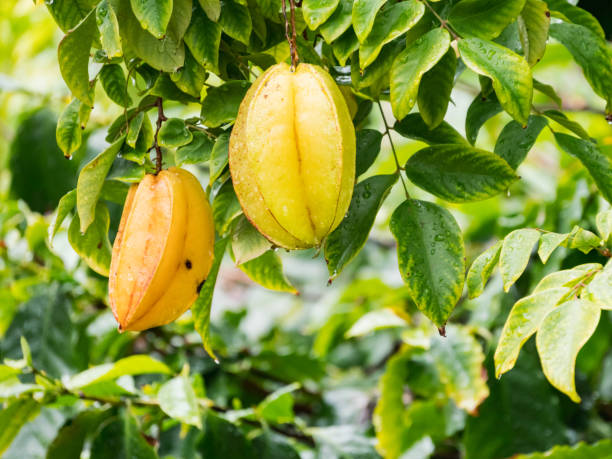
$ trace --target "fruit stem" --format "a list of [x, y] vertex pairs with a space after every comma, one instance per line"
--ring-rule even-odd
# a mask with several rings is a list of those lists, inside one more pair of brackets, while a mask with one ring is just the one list
[[384, 125], [386, 134], [389, 140], [391, 147], [396, 166], [396, 173], [398, 174], [405, 192], [407, 199], [411, 199], [410, 195], [408, 191], [407, 186], [401, 172], [402, 169], [400, 165], [395, 147], [391, 136], [389, 127], [380, 101], [376, 101], [379, 108]]
[[286, 0], [282, 0], [282, 11], [284, 19], [285, 25], [285, 35], [290, 47], [291, 61], [291, 70], [295, 72], [298, 62], [299, 58], [297, 48], [297, 41], [295, 21], [295, 0], [289, 0], [290, 8], [290, 22], [287, 17], [286, 6]]
[[156, 152], [156, 168], [155, 175], [159, 174], [162, 169], [162, 152], [161, 148], [158, 143], [158, 135], [162, 125], [167, 119], [164, 113], [163, 108], [163, 100], [161, 97], [157, 97], [155, 104], [158, 109], [158, 115], [156, 125], [156, 130], [154, 136], [154, 142], [153, 147]]

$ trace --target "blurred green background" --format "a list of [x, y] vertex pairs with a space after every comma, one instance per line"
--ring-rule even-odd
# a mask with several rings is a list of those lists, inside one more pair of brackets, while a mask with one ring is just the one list
[[[186, 362], [193, 373], [203, 376], [207, 397], [234, 410], [256, 406], [277, 389], [298, 381], [301, 388], [292, 392], [291, 421], [309, 426], [318, 446], [297, 445], [304, 457], [375, 457], [372, 416], [386, 362], [403, 343], [443, 346], [432, 325], [417, 312], [403, 287], [398, 271], [394, 241], [387, 229], [391, 213], [403, 200], [403, 191], [397, 185], [385, 203], [367, 245], [354, 262], [329, 286], [325, 262], [312, 251], [282, 254], [286, 274], [301, 295], [270, 292], [254, 284], [230, 262], [222, 264], [213, 305], [212, 338], [222, 363], [218, 366], [207, 357], [187, 315], [174, 324], [140, 334], [119, 334], [106, 302], [106, 280], [89, 270], [68, 244], [65, 228], [49, 244], [47, 231], [59, 198], [74, 187], [80, 162], [105, 148], [103, 127], [121, 112], [100, 92], [86, 133], [88, 140], [71, 160], [66, 160], [55, 144], [55, 123], [69, 96], [59, 74], [56, 51], [61, 34], [43, 5], [27, 0], [0, 1], [0, 305], [0, 357], [19, 358], [19, 336], [26, 336], [36, 362], [54, 377], [65, 377], [83, 369], [135, 353], [146, 353], [162, 360], [178, 373]], [[406, 385], [404, 403], [394, 409], [403, 416], [413, 417], [414, 428], [432, 443], [422, 443], [423, 450], [441, 458], [464, 456], [485, 459], [548, 449], [554, 445], [612, 438], [612, 321], [607, 311], [596, 333], [579, 356], [577, 379], [583, 403], [576, 406], [545, 381], [532, 344], [522, 353], [517, 367], [497, 383], [490, 365], [496, 339], [512, 304], [549, 272], [602, 258], [561, 248], [545, 266], [535, 259], [517, 285], [504, 295], [499, 277], [494, 277], [481, 298], [462, 301], [451, 318], [451, 333], [473, 335], [468, 352], [484, 357], [489, 374], [472, 376], [488, 384], [490, 395], [475, 413], [458, 409], [470, 395], [436, 383], [431, 373], [438, 363], [429, 353], [414, 359]], [[576, 224], [593, 230], [596, 212], [608, 207], [577, 160], [560, 153], [546, 129], [518, 171], [521, 178], [503, 195], [483, 202], [450, 206], [466, 239], [468, 263], [499, 238], [520, 227], [538, 227], [566, 233]], [[552, 42], [533, 76], [553, 86], [564, 101], [563, 110], [586, 128], [612, 157], [612, 129], [603, 117], [604, 102], [593, 93], [566, 49]], [[3, 458], [41, 458], [63, 422], [75, 413], [76, 407], [58, 400], [25, 426]], [[197, 457], [190, 432], [145, 416], [142, 427], [156, 436], [160, 456]], [[463, 134], [466, 108], [479, 91], [477, 77], [466, 72], [457, 84], [446, 119]], [[497, 136], [510, 117], [503, 112], [490, 120], [481, 131], [476, 145], [492, 151]], [[387, 139], [383, 140], [384, 150], [369, 173], [392, 173], [395, 169]], [[610, 32], [611, 2], [583, 2]], [[395, 135], [401, 163], [424, 145]], [[199, 113], [199, 106], [167, 106], [166, 114], [183, 117]], [[129, 388], [156, 385], [153, 377], [124, 378], [119, 384]], [[111, 236], [118, 222], [121, 208], [111, 204]], [[539, 108], [553, 108], [551, 101], [538, 93], [533, 104]], [[380, 115], [373, 109], [367, 123], [382, 130]], [[411, 196], [428, 200], [437, 199], [415, 187], [409, 189]], [[207, 170], [192, 169], [204, 179]], [[453, 355], [441, 353], [442, 362]]]

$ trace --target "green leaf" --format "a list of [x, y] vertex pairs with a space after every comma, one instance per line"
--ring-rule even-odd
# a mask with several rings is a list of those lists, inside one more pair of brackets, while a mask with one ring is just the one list
[[141, 111], [134, 116], [129, 122], [128, 126], [128, 130], [126, 138], [126, 142], [130, 147], [135, 148], [138, 140], [146, 113]]
[[106, 54], [109, 58], [121, 57], [123, 54], [118, 21], [114, 8], [109, 0], [102, 0], [96, 8], [96, 21], [100, 36], [102, 47]]
[[465, 410], [469, 413], [475, 413], [478, 407], [489, 395], [489, 390], [486, 383], [483, 366], [485, 358], [480, 344], [465, 328], [452, 325], [448, 327], [448, 336], [444, 337], [438, 336], [432, 338], [430, 352], [434, 361], [447, 396], [453, 400], [457, 406]]
[[363, 129], [356, 132], [356, 178], [366, 172], [376, 159], [380, 151], [382, 139], [382, 133], [373, 129]]
[[333, 42], [332, 48], [334, 55], [340, 64], [341, 65], [345, 65], [347, 60], [354, 52], [358, 50], [359, 46], [359, 42], [352, 28], [350, 28], [337, 39]]
[[384, 308], [368, 312], [358, 319], [345, 334], [346, 338], [362, 337], [378, 330], [399, 327], [404, 327], [408, 325], [408, 322], [397, 314], [392, 308]]
[[571, 446], [562, 445], [558, 445], [546, 452], [540, 454], [539, 452], [530, 454], [516, 456], [515, 459], [579, 459], [604, 458], [612, 455], [612, 441], [605, 439], [591, 445], [581, 442]]
[[218, 21], [225, 33], [231, 37], [243, 43], [248, 46], [252, 28], [252, 20], [248, 8], [245, 6], [232, 0], [223, 0], [221, 3], [221, 13]]
[[231, 181], [227, 180], [221, 187], [214, 199], [212, 207], [215, 226], [218, 232], [223, 235], [227, 233], [234, 219], [239, 216], [242, 212], [240, 204], [232, 186]]
[[187, 128], [183, 119], [179, 118], [169, 118], [163, 123], [158, 135], [158, 139], [160, 146], [170, 148], [176, 148], [190, 143], [193, 139], [193, 135]]
[[538, 254], [543, 263], [546, 263], [552, 252], [567, 240], [570, 234], [562, 234], [551, 232], [542, 235], [540, 239], [540, 244], [538, 250]]
[[190, 380], [186, 375], [180, 375], [166, 382], [160, 387], [157, 395], [161, 409], [172, 418], [177, 419], [183, 423], [193, 425], [201, 429], [202, 425], [200, 411], [197, 398]]
[[557, 110], [548, 110], [543, 112], [543, 115], [556, 122], [567, 129], [571, 131], [578, 136], [585, 140], [591, 140], [590, 136], [580, 124], [576, 122], [571, 120], [563, 113]]
[[399, 206], [391, 216], [390, 230], [398, 242], [398, 258], [400, 272], [417, 307], [439, 327], [444, 326], [461, 295], [463, 287], [465, 268], [465, 251], [460, 229], [452, 215], [445, 209], [429, 202], [409, 200]]
[[[108, 209], [103, 203], [97, 203], [95, 210], [94, 219], [88, 224], [85, 233], [81, 232], [82, 225], [78, 214], [74, 216], [68, 230], [68, 240], [73, 248], [92, 270], [103, 276], [108, 276], [110, 265], [112, 248], [108, 236], [110, 221]], [[78, 207], [78, 190], [77, 192], [77, 209]]]
[[608, 202], [612, 202], [612, 165], [609, 158], [601, 152], [596, 144], [565, 134], [555, 132], [554, 136], [557, 143], [565, 152], [579, 159], [589, 172], [603, 196]]
[[562, 23], [558, 23], [550, 25], [550, 35], [566, 47], [583, 70], [585, 77], [595, 92], [607, 102], [606, 113], [612, 113], [612, 62], [606, 41], [591, 30], [581, 25]]
[[185, 93], [190, 95], [199, 100], [201, 95], [202, 89], [205, 83], [207, 76], [205, 69], [197, 62], [189, 50], [185, 50], [185, 59], [184, 66], [175, 73], [171, 75], [171, 79], [179, 89]]
[[468, 272], [466, 281], [467, 281], [468, 292], [469, 298], [475, 298], [481, 295], [484, 290], [487, 281], [490, 277], [494, 268], [498, 263], [503, 241], [498, 241], [497, 243], [490, 247], [475, 259]]
[[516, 453], [544, 450], [567, 441], [563, 417], [558, 395], [547, 382], [541, 372], [537, 356], [530, 350], [522, 353], [515, 368], [498, 381], [491, 375], [489, 379], [490, 395], [478, 409], [478, 416], [467, 416], [463, 440], [466, 459], [483, 459], [516, 458]]
[[548, 97], [555, 102], [555, 103], [560, 109], [562, 106], [562, 101], [560, 97], [552, 86], [545, 84], [541, 82], [536, 79], [533, 79], [533, 83], [534, 89], [540, 92]]
[[[199, 97], [195, 97], [184, 92], [178, 88], [176, 84], [172, 81], [172, 77], [167, 73], [161, 73], [155, 82], [154, 86], [150, 90], [149, 95], [160, 97], [165, 101], [174, 100], [186, 104], [199, 101]], [[183, 52], [183, 56], [186, 56], [186, 52]], [[173, 73], [174, 79], [177, 75]], [[183, 62], [184, 65], [186, 57]]]
[[275, 252], [270, 250], [266, 252], [258, 257], [239, 265], [239, 267], [250, 279], [268, 289], [278, 291], [299, 294], [295, 288], [289, 281], [283, 273], [282, 262], [280, 258]]
[[372, 30], [376, 16], [381, 7], [385, 4], [385, 0], [355, 0], [353, 4], [352, 13], [352, 21], [354, 30], [359, 42], [363, 42]]
[[221, 10], [221, 0], [199, 0], [199, 4], [206, 14], [211, 21], [217, 22], [220, 16]]
[[449, 49], [446, 53], [434, 67], [423, 75], [419, 87], [417, 99], [420, 115], [430, 129], [434, 129], [440, 125], [444, 119], [451, 97], [457, 65], [457, 59], [453, 49]]
[[168, 24], [165, 37], [161, 41], [142, 28], [138, 20], [132, 11], [129, 0], [119, 0], [119, 7], [116, 11], [120, 27], [120, 33], [124, 44], [129, 44], [130, 49], [141, 59], [155, 69], [170, 73], [174, 72], [183, 66], [185, 57], [183, 37], [190, 23], [192, 10], [192, 0], [173, 0], [172, 15]]
[[134, 355], [120, 359], [113, 363], [102, 364], [88, 369], [70, 377], [65, 381], [64, 386], [69, 390], [74, 390], [84, 388], [91, 385], [113, 380], [126, 375], [137, 375], [158, 373], [159, 374], [171, 374], [170, 368], [163, 363], [147, 355]]
[[354, 64], [351, 69], [351, 77], [353, 82], [353, 86], [360, 88], [372, 87], [370, 94], [376, 94], [389, 85], [389, 73], [392, 67], [394, 61], [401, 49], [404, 49], [404, 44], [402, 39], [398, 38], [383, 47], [377, 59], [367, 68], [361, 73], [358, 67], [358, 55], [352, 57]]
[[300, 459], [300, 456], [289, 441], [282, 436], [269, 433], [264, 433], [252, 439], [253, 448], [262, 458], [271, 459]]
[[596, 217], [596, 223], [597, 229], [601, 238], [604, 242], [609, 244], [611, 242], [612, 232], [612, 210], [610, 209], [608, 210], [599, 212]]
[[44, 2], [47, 8], [61, 29], [67, 33], [81, 22], [83, 18], [85, 18], [96, 5], [97, 0], [55, 0], [52, 2]]
[[491, 39], [496, 37], [512, 22], [518, 17], [525, 4], [525, 0], [463, 0], [455, 5], [450, 12], [448, 20], [454, 29], [463, 36], [468, 37], [477, 37], [483, 39]]
[[49, 446], [47, 453], [46, 459], [80, 458], [86, 441], [88, 436], [92, 434], [109, 415], [108, 411], [105, 412], [97, 410], [87, 410], [79, 413], [73, 418], [68, 420], [59, 430], [53, 441]]
[[365, 244], [379, 210], [383, 202], [398, 178], [397, 174], [374, 176], [366, 179], [355, 186], [348, 212], [340, 224], [325, 240], [324, 252], [330, 276], [330, 280], [335, 278], [342, 270], [359, 252]]
[[58, 121], [56, 131], [56, 138], [57, 144], [67, 158], [70, 158], [75, 151], [81, 146], [82, 138], [82, 132], [79, 114], [81, 109], [81, 101], [75, 97], [66, 107], [62, 113]]
[[359, 51], [359, 59], [361, 70], [370, 65], [378, 56], [383, 46], [403, 34], [418, 22], [423, 15], [425, 8], [423, 4], [416, 0], [409, 0], [392, 5], [386, 8], [376, 17], [372, 28], [366, 39], [362, 41]]
[[384, 457], [393, 458], [398, 458], [405, 449], [405, 443], [408, 443], [406, 433], [407, 428], [404, 403], [403, 399], [405, 382], [408, 377], [409, 368], [408, 363], [411, 356], [409, 352], [399, 352], [392, 356], [387, 363], [385, 371], [379, 381], [380, 396], [373, 414], [373, 423], [375, 427], [378, 443], [377, 448]]
[[298, 383], [295, 383], [281, 388], [268, 395], [262, 402], [260, 402], [256, 409], [260, 417], [266, 420], [266, 421], [278, 424], [286, 423], [290, 423], [294, 421], [294, 414], [293, 410], [294, 400], [292, 393], [301, 387]]
[[580, 282], [593, 276], [593, 274], [601, 270], [602, 266], [598, 263], [586, 263], [588, 264], [578, 265], [571, 269], [554, 272], [544, 277], [536, 286], [533, 293], [537, 293], [545, 290], [558, 288], [562, 287], [566, 287], [570, 288], [575, 286]]
[[477, 95], [468, 108], [465, 126], [467, 140], [468, 140], [470, 144], [474, 145], [481, 127], [491, 118], [499, 113], [503, 110], [494, 93], [485, 97], [482, 93]]
[[124, 141], [122, 137], [111, 145], [83, 167], [79, 175], [76, 191], [77, 193], [77, 209], [80, 219], [80, 230], [83, 234], [93, 221], [96, 207], [104, 181]]
[[191, 142], [178, 148], [175, 155], [175, 161], [177, 165], [190, 164], [197, 164], [206, 162], [210, 160], [211, 155], [214, 144], [214, 142], [208, 135], [203, 132], [197, 131], [192, 132], [193, 138]]
[[527, 125], [524, 129], [517, 121], [512, 121], [507, 124], [499, 135], [495, 145], [494, 152], [503, 159], [515, 170], [524, 160], [536, 141], [543, 128], [549, 124], [544, 117], [536, 115], [531, 115], [528, 119]]
[[88, 69], [91, 46], [97, 33], [95, 17], [95, 12], [92, 10], [82, 22], [78, 26], [71, 30], [66, 35], [61, 41], [58, 47], [58, 58], [60, 70], [63, 78], [71, 92], [82, 102], [92, 107], [93, 105], [93, 96], [90, 86]]
[[231, 81], [216, 87], [212, 87], [207, 90], [207, 94], [202, 103], [201, 117], [203, 122], [206, 126], [214, 128], [229, 123], [233, 123], [237, 115], [240, 104], [250, 85], [249, 81]]
[[533, 87], [531, 70], [525, 59], [506, 48], [495, 43], [478, 38], [469, 38], [458, 41], [458, 46], [463, 60], [467, 67], [479, 74], [491, 78], [493, 86], [499, 102], [506, 112], [522, 125], [526, 125], [531, 109]]
[[39, 414], [41, 404], [32, 399], [28, 398], [14, 401], [6, 405], [0, 412], [0, 455], [5, 452], [19, 432], [23, 425], [30, 421]]
[[218, 74], [219, 52], [219, 48], [221, 39], [222, 29], [220, 25], [210, 20], [206, 15], [196, 8], [193, 13], [192, 20], [190, 25], [185, 34], [184, 41], [196, 60], [200, 65], [213, 71]]
[[129, 189], [129, 185], [125, 183], [119, 181], [113, 180], [106, 180], [104, 183], [100, 198], [101, 199], [121, 205], [123, 205], [127, 196]]
[[164, 38], [172, 15], [173, 5], [173, 0], [130, 0], [131, 7], [133, 12], [143, 29], [152, 34], [155, 38], [160, 39]]
[[204, 433], [198, 445], [198, 449], [203, 458], [246, 458], [259, 456], [254, 451], [249, 441], [237, 426], [232, 423], [209, 411], [206, 417]]
[[141, 434], [138, 424], [134, 418], [126, 409], [122, 409], [117, 417], [110, 422], [106, 423], [94, 439], [91, 448], [90, 459], [115, 459], [120, 458], [143, 459], [156, 459], [157, 455], [153, 449]]
[[327, 43], [331, 44], [345, 32], [351, 26], [352, 20], [352, 16], [353, 0], [340, 0], [337, 7], [333, 13], [325, 23], [320, 26], [319, 31]]
[[569, 293], [570, 289], [561, 287], [541, 291], [525, 297], [515, 303], [504, 325], [494, 356], [496, 377], [498, 378], [505, 373], [513, 368], [523, 345], [540, 327], [546, 315]]
[[550, 22], [550, 15], [547, 4], [541, 0], [526, 0], [525, 5], [520, 15], [517, 19], [519, 27], [519, 33], [524, 55], [529, 65], [533, 66], [540, 61], [544, 54], [548, 37]]
[[522, 274], [528, 263], [534, 246], [538, 241], [540, 237], [540, 232], [534, 229], [522, 228], [511, 232], [504, 240], [500, 256], [500, 269], [504, 286], [504, 291], [508, 292], [510, 288]]
[[577, 249], [581, 251], [585, 254], [598, 247], [601, 245], [602, 241], [598, 236], [591, 232], [582, 228], [576, 226], [572, 230], [568, 237], [566, 244], [569, 248]]
[[191, 308], [195, 329], [201, 336], [204, 348], [211, 358], [217, 360], [216, 356], [212, 350], [209, 335], [210, 317], [213, 295], [218, 273], [229, 238], [224, 238], [217, 241], [215, 245], [213, 264], [206, 280], [200, 291], [199, 295], [195, 302]]
[[495, 154], [468, 146], [452, 144], [428, 146], [414, 154], [405, 165], [406, 174], [412, 182], [429, 192], [441, 198], [451, 202], [467, 202], [487, 199], [506, 190], [518, 177], [505, 161], [501, 159]]
[[272, 245], [249, 221], [243, 214], [234, 226], [232, 232], [232, 251], [237, 265], [241, 264], [254, 259], [263, 254], [270, 249]]
[[218, 179], [227, 166], [229, 158], [229, 140], [230, 136], [229, 133], [222, 133], [217, 139], [212, 149], [210, 161], [210, 182], [211, 184]]
[[20, 358], [22, 354], [21, 345], [21, 336], [25, 337], [30, 345], [35, 369], [43, 370], [52, 377], [56, 378], [75, 372], [75, 354], [76, 332], [71, 317], [73, 299], [68, 297], [56, 282], [38, 285], [36, 293], [33, 297], [20, 306], [8, 329], [0, 342], [0, 352], [4, 358]]
[[144, 156], [143, 158], [142, 165], [122, 157], [118, 157], [114, 162], [107, 176], [105, 183], [118, 181], [126, 183], [138, 183], [143, 179], [146, 173], [144, 163]]
[[565, 394], [574, 402], [579, 403], [581, 399], [576, 391], [574, 376], [575, 372], [575, 363], [578, 353], [594, 332], [599, 322], [601, 311], [597, 305], [586, 300], [576, 299], [562, 304], [548, 313], [542, 322], [536, 336], [536, 343], [544, 374], [552, 385]]
[[112, 101], [125, 108], [129, 107], [133, 103], [127, 91], [127, 83], [125, 75], [120, 65], [116, 64], [105, 64], [102, 68], [99, 74], [100, 81], [105, 92]]
[[609, 261], [605, 268], [600, 272], [596, 273], [582, 294], [583, 298], [587, 299], [597, 304], [601, 309], [612, 310], [612, 290], [610, 287], [612, 284], [612, 265]]
[[567, 0], [548, 0], [546, 2], [553, 13], [562, 13], [554, 15], [565, 20], [570, 21], [575, 24], [581, 25], [589, 29], [604, 40], [605, 38], [605, 33], [602, 27], [596, 18], [592, 14], [585, 10], [567, 2]]
[[340, 0], [303, 0], [302, 7], [303, 16], [306, 23], [311, 30], [314, 30], [325, 22], [334, 12], [338, 6]]
[[450, 38], [446, 29], [439, 28], [431, 31], [407, 46], [405, 50], [398, 55], [393, 64], [390, 76], [390, 96], [393, 113], [399, 121], [409, 114], [417, 100], [418, 89], [421, 77], [437, 63], [448, 50], [450, 43]]
[[419, 113], [408, 114], [402, 121], [396, 121], [393, 129], [401, 135], [405, 137], [423, 142], [429, 145], [448, 144], [468, 145], [466, 140], [449, 124], [443, 121], [435, 128], [430, 130], [428, 126], [424, 121]]

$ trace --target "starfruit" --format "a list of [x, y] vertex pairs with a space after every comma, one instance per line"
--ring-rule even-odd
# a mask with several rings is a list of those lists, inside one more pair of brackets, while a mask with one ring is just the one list
[[230, 138], [229, 155], [230, 170], [235, 191], [246, 216], [261, 233], [276, 245], [289, 249], [294, 249], [320, 246], [325, 237], [339, 225], [349, 207], [355, 178], [355, 132], [345, 99], [330, 75], [318, 66], [300, 63], [293, 72], [287, 64], [281, 63], [271, 67], [257, 78], [243, 100]]
[[211, 209], [206, 195], [197, 179], [191, 173], [179, 168], [171, 168], [156, 175], [146, 175], [138, 185], [132, 185], [129, 191], [112, 251], [109, 281], [109, 294], [112, 311], [122, 330], [138, 331], [166, 324], [176, 319], [188, 309], [196, 299], [212, 265], [214, 241], [214, 227]]

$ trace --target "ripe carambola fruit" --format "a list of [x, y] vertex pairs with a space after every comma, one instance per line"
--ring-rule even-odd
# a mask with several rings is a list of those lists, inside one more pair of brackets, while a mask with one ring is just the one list
[[276, 245], [290, 249], [320, 246], [324, 238], [339, 225], [349, 207], [355, 178], [355, 132], [344, 97], [330, 75], [317, 65], [299, 64], [294, 72], [287, 64], [282, 63], [271, 67], [256, 79], [243, 100], [230, 138], [229, 161], [234, 188], [246, 216], [259, 231]]
[[206, 196], [199, 182], [190, 172], [177, 168], [171, 168], [156, 175], [146, 175], [140, 183], [131, 187], [128, 194], [116, 238], [113, 247], [109, 280], [109, 291], [110, 303], [121, 330], [143, 330], [168, 323], [176, 319], [188, 309], [196, 299], [212, 265], [214, 240], [214, 227], [211, 209]]

